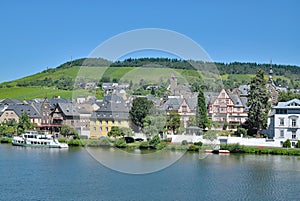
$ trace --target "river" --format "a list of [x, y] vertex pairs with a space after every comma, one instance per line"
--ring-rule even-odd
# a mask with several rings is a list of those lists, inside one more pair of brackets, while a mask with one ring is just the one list
[[[163, 164], [161, 169], [157, 169], [151, 173], [130, 174], [119, 171], [118, 167], [123, 167], [135, 169], [137, 161], [142, 159], [135, 157], [142, 154], [131, 154], [120, 157], [114, 149], [93, 149], [94, 153], [84, 148], [70, 148], [66, 150], [60, 149], [34, 148], [17, 147], [6, 144], [0, 144], [0, 200], [273, 200], [300, 200], [300, 157], [290, 156], [246, 155], [208, 155], [204, 158], [197, 153], [185, 153], [182, 157], [174, 151], [168, 151], [165, 157], [179, 157], [169, 166], [164, 164], [164, 159], [152, 157], [144, 159], [143, 163], [147, 173], [152, 171], [146, 168], [154, 164]], [[114, 162], [105, 164], [95, 157], [95, 152]], [[143, 169], [142, 165], [138, 165], [139, 170]], [[117, 168], [111, 168], [111, 164]]]

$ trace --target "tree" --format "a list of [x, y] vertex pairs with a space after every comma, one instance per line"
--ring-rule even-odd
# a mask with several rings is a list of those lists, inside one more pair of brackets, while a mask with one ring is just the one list
[[21, 116], [17, 125], [17, 129], [18, 133], [25, 133], [26, 130], [31, 129], [33, 128], [33, 124], [31, 123], [30, 118], [28, 114], [24, 112]]
[[117, 126], [112, 126], [110, 131], [109, 131], [107, 135], [110, 137], [114, 137], [114, 138], [118, 137], [123, 136], [125, 135], [121, 129], [122, 128], [120, 128]]
[[178, 127], [179, 129], [181, 124], [180, 115], [175, 111], [170, 111], [168, 116], [167, 117], [166, 124], [167, 128], [173, 132], [173, 133], [177, 133]]
[[247, 129], [243, 128], [237, 128], [236, 135], [245, 137], [247, 134]]
[[212, 145], [214, 140], [215, 142], [216, 138], [217, 140], [218, 134], [217, 132], [212, 130], [209, 130], [204, 134], [203, 139], [205, 139], [209, 140]]
[[279, 95], [278, 100], [280, 102], [284, 102], [289, 101], [293, 99], [300, 99], [300, 94], [297, 94], [290, 91], [286, 92], [281, 91], [280, 93], [279, 91]]
[[79, 138], [78, 135], [78, 133], [72, 128], [66, 125], [63, 125], [60, 132], [61, 132], [62, 135], [67, 136], [73, 136], [75, 138]]
[[148, 139], [149, 138], [162, 132], [164, 132], [166, 125], [166, 117], [163, 113], [163, 111], [153, 109], [150, 115], [147, 115], [144, 120], [144, 124], [143, 133], [147, 135]]
[[149, 141], [149, 145], [154, 148], [161, 142], [160, 137], [158, 135], [154, 135], [156, 136], [153, 136], [151, 140]]
[[288, 139], [284, 142], [283, 143], [283, 147], [287, 148], [291, 148], [291, 143], [289, 139]]
[[264, 79], [264, 73], [262, 69], [258, 70], [256, 76], [251, 80], [250, 87], [248, 102], [247, 104], [250, 108], [248, 114], [248, 123], [249, 129], [253, 129], [255, 130], [257, 135], [259, 135], [261, 129], [265, 129], [267, 126], [268, 113], [271, 107], [271, 105], [269, 101], [270, 97], [270, 95], [266, 88], [266, 82]]
[[190, 116], [189, 118], [188, 125], [191, 126], [196, 126], [196, 120], [195, 116]]
[[139, 97], [135, 99], [134, 98], [132, 105], [132, 106], [129, 112], [129, 117], [133, 125], [132, 125], [134, 130], [137, 131], [138, 131], [145, 126], [144, 125], [145, 117], [150, 114], [150, 112], [154, 107], [154, 106], [153, 102], [144, 97]]
[[204, 128], [209, 127], [209, 120], [208, 120], [206, 104], [204, 95], [202, 91], [203, 90], [199, 90], [198, 97], [198, 103], [196, 113], [196, 122], [197, 126], [203, 129], [206, 129]]
[[128, 136], [128, 137], [132, 136], [132, 129], [131, 128], [123, 127], [122, 126], [121, 130], [124, 135], [124, 136]]

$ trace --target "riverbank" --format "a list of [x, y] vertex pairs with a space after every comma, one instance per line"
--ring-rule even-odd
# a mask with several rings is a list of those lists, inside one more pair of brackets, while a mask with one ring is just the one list
[[[60, 137], [59, 141], [67, 143], [71, 147], [115, 147], [123, 149], [146, 149], [159, 150], [164, 149], [173, 151], [178, 150], [193, 152], [200, 152], [206, 149], [212, 149], [212, 147], [204, 145], [201, 143], [172, 144], [172, 143], [165, 141], [161, 141], [155, 146], [149, 145], [149, 142], [135, 142], [127, 144], [123, 142], [119, 144], [107, 138], [105, 138], [98, 140], [89, 140], [69, 139], [69, 140]], [[255, 146], [247, 146], [236, 144], [222, 144], [219, 149], [225, 150], [229, 150], [231, 154], [256, 154], [283, 155], [300, 156], [300, 149], [292, 148], [269, 147]], [[4, 137], [0, 137], [0, 143], [7, 143], [11, 144], [13, 138]]]
[[225, 145], [220, 145], [220, 149], [223, 149], [228, 150], [233, 154], [238, 153], [257, 154], [261, 154], [280, 155], [285, 155], [300, 156], [300, 149], [293, 148], [289, 148], [271, 147], [257, 147], [245, 146], [237, 144], [223, 144]]

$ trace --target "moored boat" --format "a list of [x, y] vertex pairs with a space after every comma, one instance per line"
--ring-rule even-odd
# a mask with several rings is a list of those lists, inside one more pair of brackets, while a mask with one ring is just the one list
[[61, 148], [68, 148], [68, 145], [65, 143], [60, 143], [54, 136], [47, 134], [40, 134], [36, 131], [28, 131], [24, 134], [22, 134], [18, 136], [14, 136], [12, 142], [13, 145], [19, 146], [38, 147]]
[[231, 152], [229, 150], [225, 150], [217, 149], [218, 150], [213, 150], [212, 153], [219, 154], [228, 154]]

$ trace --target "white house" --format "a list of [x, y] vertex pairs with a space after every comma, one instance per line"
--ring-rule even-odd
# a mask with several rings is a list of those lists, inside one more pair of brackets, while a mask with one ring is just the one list
[[273, 138], [275, 140], [280, 140], [281, 143], [288, 139], [291, 141], [292, 146], [295, 146], [298, 140], [300, 140], [300, 100], [298, 99], [294, 99], [287, 102], [280, 102], [276, 105], [278, 106], [273, 106], [272, 114], [270, 115], [269, 122], [269, 137]]

